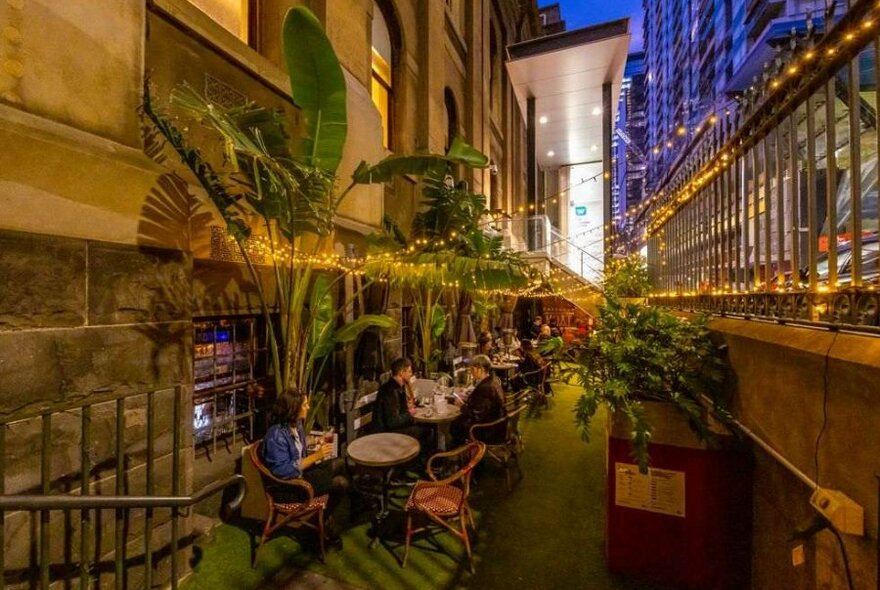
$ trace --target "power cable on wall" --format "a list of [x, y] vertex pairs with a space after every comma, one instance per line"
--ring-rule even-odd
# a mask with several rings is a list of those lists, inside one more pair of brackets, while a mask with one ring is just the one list
[[[823, 392], [822, 409], [823, 415], [822, 424], [816, 438], [814, 453], [815, 480], [817, 489], [820, 485], [820, 468], [819, 453], [821, 441], [827, 428], [828, 418], [828, 401], [830, 386], [830, 355], [835, 345], [839, 332], [834, 332], [832, 340], [828, 347], [824, 356], [823, 379]], [[843, 539], [836, 527], [829, 521], [823, 519], [824, 528], [827, 527], [835, 537], [842, 557], [849, 590], [854, 590], [851, 570], [848, 557], [848, 553]]]

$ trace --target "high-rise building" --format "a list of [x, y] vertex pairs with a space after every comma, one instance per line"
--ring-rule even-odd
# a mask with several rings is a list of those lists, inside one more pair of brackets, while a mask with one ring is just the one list
[[644, 30], [647, 92], [648, 190], [655, 189], [669, 169], [689, 144], [695, 129], [713, 112], [736, 107], [732, 99], [760, 79], [766, 63], [772, 62], [777, 50], [788, 42], [792, 33], [805, 35], [812, 26], [821, 30], [824, 20], [825, 1], [821, 0], [644, 0]]
[[614, 134], [612, 138], [613, 164], [612, 202], [613, 216], [619, 229], [624, 230], [628, 224], [627, 209], [641, 202], [645, 195], [645, 181], [647, 169], [647, 154], [648, 148], [646, 106], [646, 65], [644, 52], [636, 52], [628, 56], [623, 79]]
[[550, 35], [566, 31], [566, 22], [562, 19], [560, 6], [558, 2], [539, 8], [539, 16], [544, 35]]

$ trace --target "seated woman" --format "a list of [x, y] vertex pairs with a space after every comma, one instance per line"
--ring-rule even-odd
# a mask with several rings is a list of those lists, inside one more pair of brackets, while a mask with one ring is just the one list
[[[309, 397], [298, 392], [288, 391], [280, 395], [276, 401], [274, 409], [275, 424], [269, 428], [264, 438], [261, 451], [264, 465], [279, 479], [303, 478], [312, 485], [315, 495], [330, 494], [325, 512], [328, 516], [328, 531], [331, 542], [339, 546], [341, 542], [331, 516], [344, 497], [349, 484], [348, 480], [344, 475], [344, 462], [340, 459], [316, 464], [333, 452], [330, 444], [324, 444], [312, 453], [308, 453], [303, 423], [309, 410]], [[267, 490], [277, 502], [296, 502], [302, 500], [296, 489], [277, 484], [268, 484]]]
[[[504, 396], [500, 381], [491, 374], [491, 361], [486, 355], [477, 355], [471, 360], [470, 369], [476, 385], [464, 403], [456, 398], [455, 404], [460, 406], [461, 414], [451, 425], [451, 432], [453, 440], [456, 445], [463, 444], [467, 439], [471, 425], [491, 422], [501, 418], [505, 415], [504, 402]], [[504, 422], [482, 433], [482, 441], [493, 444], [499, 444], [504, 442], [507, 427]]]
[[479, 336], [478, 343], [479, 345], [477, 353], [482, 355], [491, 356], [495, 351], [493, 338], [489, 332], [484, 332]]

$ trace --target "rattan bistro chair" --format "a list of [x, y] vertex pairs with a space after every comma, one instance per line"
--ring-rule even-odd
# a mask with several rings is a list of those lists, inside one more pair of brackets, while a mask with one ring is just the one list
[[[472, 425], [469, 432], [469, 441], [482, 441], [486, 445], [486, 456], [495, 461], [504, 469], [505, 473], [507, 490], [511, 491], [510, 469], [514, 465], [522, 478], [522, 472], [519, 462], [519, 456], [523, 450], [522, 439], [519, 429], [519, 420], [522, 413], [527, 408], [527, 401], [507, 412], [503, 417], [491, 422]], [[487, 437], [481, 436], [481, 431], [485, 432], [506, 422], [506, 432], [503, 442], [495, 443], [483, 441]]]
[[[464, 543], [471, 572], [474, 570], [468, 526], [475, 527], [473, 516], [468, 502], [471, 474], [484, 455], [487, 446], [480, 442], [471, 442], [463, 446], [447, 452], [437, 453], [429, 459], [426, 471], [431, 479], [417, 481], [406, 503], [405, 510], [407, 517], [405, 548], [402, 566], [406, 568], [412, 534], [428, 529], [432, 524], [438, 525], [452, 533]], [[456, 472], [442, 479], [437, 479], [434, 463], [439, 460], [464, 464]], [[421, 527], [413, 527], [413, 518], [420, 515], [427, 517], [428, 523]], [[458, 521], [458, 528], [452, 525], [454, 521]]]
[[[280, 528], [286, 526], [298, 527], [305, 526], [316, 530], [318, 534], [321, 562], [325, 557], [325, 544], [324, 513], [329, 497], [328, 493], [316, 497], [310, 482], [300, 478], [286, 480], [275, 477], [261, 460], [262, 440], [251, 446], [250, 459], [259, 472], [263, 481], [265, 497], [268, 511], [259, 544], [253, 554], [252, 567], [255, 563], [258, 551], [269, 537]], [[266, 488], [266, 484], [288, 486], [297, 492], [300, 500], [292, 502], [277, 502]]]

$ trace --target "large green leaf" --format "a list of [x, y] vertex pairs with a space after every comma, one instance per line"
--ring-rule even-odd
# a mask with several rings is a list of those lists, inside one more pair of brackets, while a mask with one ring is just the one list
[[484, 154], [466, 142], [461, 138], [456, 135], [446, 155], [451, 160], [476, 168], [486, 168], [489, 164], [489, 158]]
[[427, 174], [436, 169], [444, 169], [451, 161], [447, 157], [432, 154], [400, 156], [395, 155], [387, 157], [372, 167], [363, 160], [352, 175], [353, 181], [358, 184], [373, 184], [387, 182], [397, 176], [405, 175], [422, 176]]
[[435, 304], [432, 311], [431, 326], [431, 335], [434, 340], [439, 339], [445, 330], [446, 328], [446, 314], [443, 306], [439, 304]]
[[343, 72], [334, 50], [317, 17], [307, 8], [299, 6], [291, 9], [286, 16], [283, 29], [284, 54], [290, 77], [293, 99], [300, 108], [303, 122], [303, 132], [294, 149], [295, 153], [308, 163], [335, 175], [341, 160], [347, 133], [346, 86]]
[[372, 327], [377, 327], [384, 330], [389, 330], [395, 328], [397, 324], [396, 320], [388, 316], [384, 315], [365, 314], [352, 321], [347, 323], [336, 331], [333, 337], [334, 343], [348, 343], [353, 341], [366, 329]]
[[326, 274], [318, 274], [312, 288], [309, 311], [311, 315], [311, 330], [308, 345], [312, 355], [322, 356], [327, 353], [332, 346], [330, 335], [333, 330], [333, 324], [335, 320], [334, 302], [331, 291], [331, 280]]
[[470, 167], [481, 168], [488, 166], [489, 158], [460, 138], [456, 137], [446, 155], [427, 154], [403, 156], [394, 155], [387, 157], [372, 167], [363, 160], [352, 175], [353, 181], [358, 184], [371, 184], [389, 182], [393, 177], [402, 175], [427, 176], [442, 179], [448, 164], [462, 164]]

